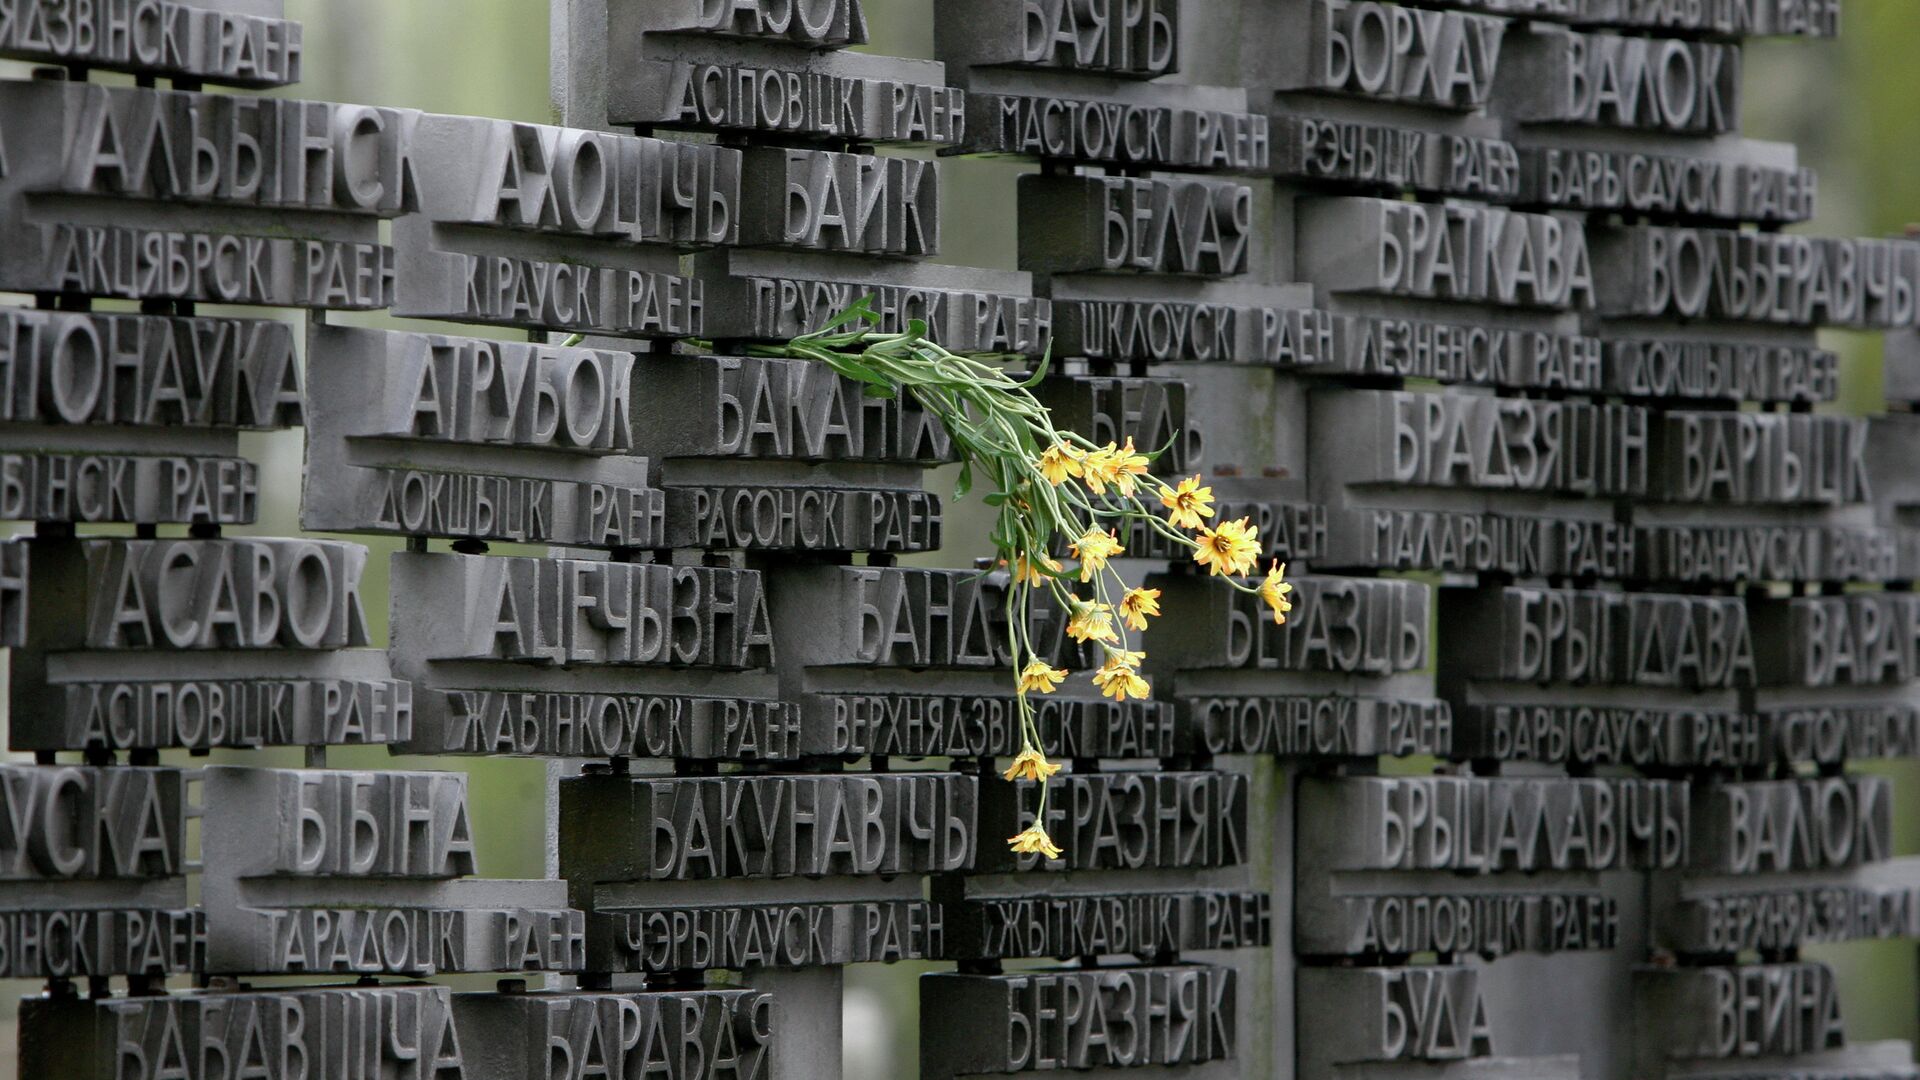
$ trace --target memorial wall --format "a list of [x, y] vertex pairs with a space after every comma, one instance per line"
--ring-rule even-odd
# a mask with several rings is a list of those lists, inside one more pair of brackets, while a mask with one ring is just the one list
[[[1329, 1080], [1920, 1080], [1909, 1045], [1850, 1039], [1838, 975], [1804, 946], [1920, 938], [1920, 859], [1896, 856], [1894, 784], [1865, 765], [1920, 750], [1920, 239], [1812, 235], [1817, 175], [1792, 146], [1742, 137], [1742, 47], [1760, 37], [1831, 48], [1840, 0], [937, 0], [911, 9], [932, 28], [932, 59], [883, 55], [869, 44], [884, 9], [860, 0], [551, 0], [552, 124], [298, 98], [306, 37], [277, 0], [0, 0], [0, 129], [0, 522], [0, 644], [8, 649], [8, 763], [0, 773], [0, 974], [21, 997], [16, 1061], [23, 1080], [812, 1080], [843, 1075], [848, 967], [893, 964], [925, 1080], [1029, 1074]], [[1150, 475], [1204, 490], [1212, 522], [1246, 520], [1293, 587], [1284, 620], [1145, 525], [1122, 531], [1115, 563], [1150, 602], [1144, 700], [1087, 682], [1100, 657], [1072, 610], [1042, 596], [1021, 613], [971, 493], [950, 479], [969, 446], [926, 405], [774, 348], [868, 302], [881, 332], [913, 332], [1026, 377], [1060, 429], [1150, 452]], [[995, 268], [954, 265], [984, 224], [952, 211], [958, 157], [1016, 162]], [[1822, 329], [1885, 333], [1888, 416], [1838, 413], [1843, 367]], [[298, 528], [264, 536], [259, 432], [303, 434]], [[508, 881], [482, 863], [487, 818], [543, 822], [546, 875]], [[1073, 678], [1029, 700], [1052, 775], [1008, 768], [1026, 746], [1013, 642]], [[477, 810], [463, 762], [510, 758], [544, 795]], [[1038, 827], [1060, 855], [1007, 843]]]

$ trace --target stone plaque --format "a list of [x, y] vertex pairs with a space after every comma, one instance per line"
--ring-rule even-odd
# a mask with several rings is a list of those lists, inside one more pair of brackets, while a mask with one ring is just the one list
[[713, 989], [627, 993], [461, 993], [452, 997], [452, 1015], [474, 1067], [471, 1075], [508, 1080], [642, 1080], [646, 1077], [704, 1075], [745, 1080], [765, 1080], [776, 1075], [781, 1010], [776, 995], [762, 991]]
[[8, 118], [0, 143], [8, 167], [0, 177], [0, 229], [13, 256], [0, 264], [0, 289], [124, 299], [361, 310], [385, 308], [393, 302], [397, 270], [392, 249], [379, 242], [376, 220], [407, 212], [417, 178], [404, 141], [412, 113], [364, 106], [45, 81], [0, 83], [0, 109]]
[[736, 242], [742, 229], [741, 158], [739, 151], [601, 132], [426, 113], [415, 117], [409, 140], [421, 211], [397, 224], [394, 237], [401, 264], [397, 314], [464, 322], [643, 338], [692, 336], [702, 332], [703, 297], [698, 281], [680, 275], [675, 251]]
[[636, 454], [631, 406], [634, 360], [632, 354], [315, 325], [309, 335], [317, 405], [308, 420], [308, 468], [333, 479], [311, 486], [302, 503], [302, 524], [311, 529], [614, 548], [665, 547], [666, 498], [649, 483], [649, 462]]
[[937, 1026], [922, 1042], [922, 1074], [930, 1080], [1060, 1069], [1103, 1070], [1161, 1066], [1195, 1066], [1233, 1059], [1237, 1044], [1236, 1010], [1237, 979], [1234, 969], [1200, 965], [1156, 967], [1108, 967], [998, 975], [937, 974], [924, 977], [920, 987], [922, 1015], [956, 1017], [965, 1023]]
[[505, 971], [578, 971], [584, 964], [584, 918], [567, 907], [561, 883], [462, 881], [476, 871], [475, 849], [464, 774], [257, 769], [222, 766], [207, 770], [202, 834], [202, 902], [208, 914], [207, 972], [240, 974], [365, 975]]
[[[229, 3], [218, 0], [104, 0], [97, 4], [70, 4], [60, 0], [22, 0], [0, 20], [0, 57], [128, 72], [245, 87], [285, 86], [299, 81], [303, 47], [302, 25], [285, 19], [282, 0], [269, 0], [265, 4]], [[250, 8], [256, 6], [272, 14], [253, 13]]]

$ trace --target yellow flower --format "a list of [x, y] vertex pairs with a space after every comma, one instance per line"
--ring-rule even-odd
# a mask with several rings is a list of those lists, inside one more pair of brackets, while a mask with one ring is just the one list
[[1120, 610], [1126, 626], [1132, 631], [1143, 631], [1147, 628], [1149, 616], [1157, 616], [1161, 614], [1158, 599], [1162, 594], [1162, 590], [1156, 589], [1132, 588], [1125, 593], [1120, 605]]
[[1096, 603], [1085, 603], [1076, 608], [1068, 623], [1067, 633], [1077, 641], [1083, 643], [1096, 640], [1103, 641], [1117, 640], [1117, 634], [1112, 625], [1111, 605]]
[[1082, 477], [1087, 487], [1095, 494], [1104, 494], [1107, 485], [1118, 483], [1118, 448], [1111, 442], [1105, 447], [1084, 453], [1082, 457]]
[[1111, 531], [1089, 528], [1083, 536], [1069, 545], [1070, 553], [1081, 562], [1080, 577], [1081, 582], [1088, 582], [1105, 566], [1110, 558], [1123, 552], [1123, 547]]
[[1040, 825], [1035, 824], [1016, 836], [1009, 838], [1008, 842], [1013, 852], [1021, 854], [1039, 853], [1050, 859], [1059, 859], [1063, 851], [1054, 844]]
[[[1056, 572], [1062, 569], [1061, 564], [1048, 556], [1042, 555], [1038, 557], [1038, 566], [1029, 555], [1017, 555], [1011, 564], [1011, 572], [1014, 583], [1024, 582], [1036, 586], [1043, 585], [1050, 575], [1042, 570]], [[1002, 565], [1007, 565], [1006, 561], [1002, 559]]]
[[1004, 774], [1004, 778], [1010, 782], [1021, 779], [1044, 781], [1060, 771], [1062, 766], [1050, 763], [1042, 753], [1033, 749], [1026, 749], [1021, 752]]
[[1274, 560], [1265, 579], [1259, 587], [1259, 595], [1274, 610], [1274, 622], [1278, 625], [1283, 625], [1287, 622], [1286, 613], [1292, 610], [1292, 604], [1286, 597], [1293, 589], [1293, 585], [1285, 581], [1286, 565]]
[[1094, 674], [1092, 681], [1102, 689], [1102, 695], [1112, 697], [1123, 703], [1130, 697], [1145, 700], [1151, 696], [1150, 684], [1130, 667], [1110, 664]]
[[1064, 670], [1053, 668], [1038, 659], [1029, 663], [1019, 676], [1018, 688], [1021, 693], [1036, 691], [1044, 694], [1053, 692], [1068, 673]]
[[1048, 482], [1056, 486], [1062, 484], [1069, 478], [1082, 476], [1084, 470], [1082, 460], [1084, 456], [1083, 452], [1065, 442], [1058, 442], [1043, 451], [1038, 461], [1038, 469]]
[[1129, 436], [1124, 446], [1112, 455], [1112, 481], [1121, 495], [1131, 497], [1134, 493], [1138, 478], [1148, 475], [1150, 464], [1146, 457], [1136, 452], [1133, 438]]
[[1147, 655], [1142, 651], [1130, 651], [1123, 648], [1108, 648], [1100, 672], [1109, 674], [1116, 671], [1135, 671]]
[[1204, 521], [1212, 518], [1215, 513], [1212, 503], [1214, 496], [1211, 487], [1201, 485], [1201, 476], [1196, 475], [1181, 481], [1177, 487], [1162, 490], [1161, 501], [1170, 511], [1169, 519], [1174, 526], [1198, 530], [1203, 528]]
[[1196, 562], [1209, 568], [1213, 575], [1243, 575], [1251, 571], [1256, 564], [1261, 551], [1257, 530], [1251, 527], [1247, 518], [1221, 523], [1217, 529], [1201, 528], [1198, 546], [1193, 557]]

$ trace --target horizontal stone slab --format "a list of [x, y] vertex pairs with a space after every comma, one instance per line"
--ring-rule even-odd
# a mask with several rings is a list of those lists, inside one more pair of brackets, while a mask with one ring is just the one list
[[[105, 451], [128, 425], [164, 433], [184, 427], [224, 430], [274, 430], [301, 426], [304, 420], [302, 382], [291, 325], [277, 321], [218, 317], [176, 317], [0, 308], [0, 421], [85, 430]], [[36, 427], [6, 430], [3, 441], [11, 448], [30, 448]], [[131, 439], [122, 449], [138, 452], [151, 444]]]
[[972, 119], [958, 153], [1131, 168], [1266, 173], [1272, 162], [1271, 120], [1264, 114], [1207, 108], [1164, 98], [1154, 102], [1110, 98], [1010, 93], [974, 93], [969, 97]]
[[[778, 571], [771, 594], [776, 632], [787, 658], [809, 668], [913, 668], [1005, 670], [1013, 663], [1009, 631], [1005, 577], [973, 571], [871, 566], [795, 568]], [[1067, 615], [1049, 593], [1035, 589], [1023, 646], [1056, 667], [1079, 669], [1093, 666], [1091, 648], [1066, 637]]]
[[1186, 577], [1153, 577], [1148, 585], [1163, 588], [1163, 618], [1155, 626], [1181, 627], [1184, 633], [1172, 638], [1149, 629], [1147, 651], [1176, 670], [1229, 669], [1332, 672], [1383, 676], [1424, 668], [1427, 659], [1430, 593], [1426, 584], [1405, 580], [1292, 576], [1293, 591], [1288, 598], [1294, 606], [1285, 625], [1275, 626], [1270, 608], [1259, 598], [1231, 588], [1225, 583]]
[[[1040, 870], [1200, 870], [1244, 865], [1248, 859], [1249, 778], [1237, 772], [1163, 771], [1060, 774], [1047, 781], [1049, 796], [1044, 820], [1036, 822], [1040, 786], [1031, 780], [1011, 783], [992, 776], [981, 783], [978, 830], [986, 839], [972, 868], [982, 873]], [[998, 840], [1015, 836], [1038, 823], [1064, 852], [1058, 860], [1014, 852]]]
[[1332, 491], [1341, 486], [1385, 485], [1567, 495], [1642, 495], [1648, 492], [1655, 425], [1650, 411], [1642, 406], [1498, 397], [1482, 394], [1344, 390], [1318, 392], [1311, 401], [1316, 457], [1333, 467], [1314, 478]]
[[399, 744], [406, 752], [441, 755], [795, 761], [803, 754], [800, 712], [789, 703], [761, 698], [704, 696], [624, 690], [431, 688], [423, 688], [423, 699], [431, 701], [416, 734]]
[[1302, 779], [1297, 809], [1302, 840], [1300, 862], [1316, 871], [1450, 871], [1467, 874], [1544, 871], [1660, 870], [1687, 866], [1689, 826], [1688, 784], [1661, 780], [1574, 778], [1542, 779], [1458, 777]]
[[1179, 702], [1182, 712], [1180, 745], [1189, 751], [1216, 754], [1257, 754], [1291, 757], [1355, 758], [1431, 756], [1450, 757], [1458, 752], [1451, 706], [1445, 701], [1365, 697], [1343, 694], [1192, 694], [1183, 692]]
[[1555, 209], [1628, 212], [1648, 216], [1790, 225], [1812, 219], [1815, 211], [1817, 179], [1813, 169], [1787, 164], [1609, 148], [1523, 144], [1516, 159], [1521, 183], [1515, 199], [1526, 204]]
[[1747, 605], [1738, 598], [1513, 587], [1495, 590], [1443, 589], [1440, 595], [1442, 624], [1476, 626], [1477, 634], [1442, 636], [1440, 665], [1448, 680], [1660, 687], [1701, 690], [1749, 686], [1769, 667], [1756, 643], [1765, 636], [1749, 625]]
[[[921, 1039], [921, 1073], [930, 1080], [1060, 1069], [1108, 1069], [1193, 1066], [1232, 1060], [1238, 1052], [1237, 1014], [1238, 974], [1231, 968], [1195, 965], [1024, 972], [1003, 975], [931, 974], [921, 979], [921, 1015], [945, 1020], [930, 1027]], [[1130, 1030], [1134, 1038], [1099, 1038], [1102, 1032]]]
[[1484, 109], [1493, 90], [1507, 24], [1503, 19], [1366, 0], [1309, 0], [1276, 8], [1257, 25], [1278, 47], [1265, 55], [1250, 75], [1256, 83], [1278, 89], [1308, 91], [1463, 112]]
[[340, 907], [249, 907], [219, 913], [213, 918], [206, 971], [228, 974], [332, 976], [425, 976], [465, 973], [571, 972], [584, 969], [586, 933], [584, 914], [566, 907], [563, 884], [540, 881], [550, 906], [499, 906], [505, 898], [474, 897], [462, 904], [456, 895], [445, 896], [448, 906], [388, 906], [373, 898], [341, 898]]
[[738, 243], [746, 246], [907, 258], [935, 255], [940, 250], [939, 163], [917, 159], [803, 149], [755, 147], [744, 150]]
[[681, 357], [671, 364], [656, 365], [647, 372], [648, 393], [634, 397], [636, 433], [640, 448], [657, 459], [696, 458], [851, 461], [881, 464], [932, 465], [957, 460], [949, 434], [930, 413], [904, 395], [883, 399], [863, 394], [863, 385], [813, 360], [781, 358]]
[[1817, 582], [1836, 581], [1890, 581], [1908, 577], [1903, 559], [1912, 544], [1900, 529], [1792, 521], [1738, 525], [1710, 521], [1669, 523], [1652, 518], [1634, 528], [1637, 558], [1630, 579], [1695, 584], [1752, 581]]
[[1813, 688], [1907, 683], [1920, 676], [1920, 595], [1877, 592], [1836, 596], [1757, 598], [1749, 603], [1762, 684]]
[[719, 550], [918, 553], [940, 549], [943, 528], [942, 503], [938, 496], [924, 491], [835, 486], [803, 487], [769, 484], [698, 485], [670, 483], [666, 490], [665, 547]]
[[[216, 766], [205, 769], [202, 823], [203, 876], [208, 882], [266, 878], [441, 881], [475, 873], [475, 847], [467, 800], [467, 777], [463, 773], [274, 769]], [[208, 897], [209, 916], [217, 919], [229, 914]]]
[[1136, 5], [1106, 3], [1078, 8], [1069, 0], [959, 0], [934, 6], [935, 49], [940, 59], [955, 70], [984, 66], [1104, 76], [1115, 79], [1150, 79], [1180, 71], [1180, 4], [1175, 0], [1144, 0]]
[[960, 961], [1092, 957], [1134, 957], [1145, 961], [1180, 952], [1266, 948], [1272, 943], [1271, 898], [1266, 893], [1209, 891], [1047, 894], [1010, 896], [954, 891], [953, 895], [940, 894], [948, 926], [942, 958]]
[[[76, 766], [0, 765], [0, 795], [9, 827], [0, 839], [0, 883], [73, 882], [174, 878], [186, 874], [186, 779], [180, 769]], [[64, 892], [76, 904], [89, 894], [83, 887]]]
[[729, 1070], [740, 1080], [771, 1080], [781, 1059], [781, 1002], [774, 994], [762, 991], [714, 989], [611, 993], [464, 993], [453, 995], [454, 1016], [472, 1064], [466, 1075], [471, 1080], [577, 1080], [600, 1068], [609, 1080], [635, 1080], [648, 1075], [668, 1076], [703, 1067]]
[[728, 249], [696, 255], [695, 266], [707, 296], [706, 333], [718, 341], [751, 340], [779, 343], [820, 330], [864, 299], [877, 319], [868, 326], [885, 334], [907, 333], [918, 321], [928, 339], [955, 352], [1014, 354], [1038, 358], [1047, 354], [1054, 328], [1053, 303], [1035, 295], [1029, 274], [905, 262], [881, 262], [857, 256], [781, 253]]
[[[758, 571], [673, 565], [447, 554], [405, 553], [393, 557], [392, 651], [398, 668], [409, 678], [440, 661], [497, 664], [495, 679], [510, 680], [510, 665], [608, 667], [660, 666], [741, 669], [770, 667], [775, 654], [762, 577]], [[408, 598], [441, 597], [443, 606], [431, 611]]]
[[1740, 122], [1741, 54], [1739, 46], [1666, 37], [1647, 37], [1581, 32], [1537, 24], [1508, 40], [1493, 98], [1497, 112], [1522, 123], [1572, 124], [1697, 135], [1737, 132]]
[[1515, 700], [1500, 698], [1468, 704], [1460, 709], [1453, 755], [1462, 759], [1586, 765], [1629, 765], [1641, 768], [1699, 767], [1752, 768], [1775, 761], [1776, 729], [1767, 718], [1734, 708], [1629, 701], [1531, 700], [1524, 694]]
[[56, 451], [52, 452], [0, 452], [0, 519], [76, 525], [110, 524], [223, 526], [252, 524], [258, 519], [259, 466], [239, 456], [177, 455], [145, 455]]
[[1300, 277], [1335, 293], [1358, 293], [1553, 310], [1590, 310], [1596, 305], [1597, 266], [1581, 223], [1575, 219], [1481, 206], [1415, 203], [1361, 197], [1312, 197], [1297, 203]]
[[1024, 269], [1038, 273], [1136, 273], [1228, 278], [1247, 273], [1253, 229], [1254, 192], [1248, 185], [1209, 179], [1052, 176], [1023, 175], [1018, 183], [1019, 218], [1039, 226], [1020, 230], [1018, 263]]
[[1658, 891], [1654, 926], [1659, 946], [1684, 953], [1722, 955], [1759, 950], [1778, 952], [1813, 945], [1920, 937], [1920, 864], [1910, 857], [1844, 871], [1822, 871], [1745, 877], [1688, 875]]
[[0, 27], [0, 57], [42, 63], [70, 65], [254, 88], [290, 85], [300, 80], [304, 48], [302, 24], [284, 18], [283, 3], [269, 4], [272, 15], [256, 15], [210, 0], [108, 0], [95, 8], [79, 7], [67, 12], [30, 3]]
[[1330, 513], [1327, 552], [1317, 566], [1472, 573], [1501, 573], [1521, 577], [1574, 576], [1615, 579], [1632, 577], [1640, 564], [1642, 540], [1629, 525], [1608, 520], [1554, 517], [1522, 512], [1361, 506]]
[[1668, 412], [1652, 428], [1652, 457], [1657, 463], [1648, 494], [1662, 500], [1694, 504], [1781, 505], [1838, 505], [1871, 502], [1873, 495], [1867, 467], [1869, 422], [1863, 417], [1731, 412]]
[[[376, 1075], [417, 1069], [443, 1080], [465, 1080], [469, 1073], [452, 1012], [450, 991], [446, 987], [396, 985], [244, 991], [196, 991], [132, 998], [33, 997], [22, 1006], [21, 1067], [31, 1075], [69, 1077], [75, 1080], [130, 1080], [130, 1069], [155, 1068], [159, 1062], [177, 1061], [182, 1080], [222, 1080], [228, 1063], [262, 1059], [303, 1061], [312, 1076]], [[191, 1031], [192, 1054], [182, 1048]]]
[[1727, 874], [1751, 874], [1844, 868], [1887, 860], [1892, 854], [1892, 788], [1887, 777], [1854, 775], [1812, 779], [1702, 785], [1693, 791], [1690, 867], [1698, 871]]
[[1661, 1077], [1665, 1061], [1692, 1059], [1730, 1060], [1810, 1054], [1845, 1047], [1837, 978], [1825, 964], [1806, 962], [1689, 968], [1637, 969], [1633, 974], [1636, 1072]]
[[944, 957], [945, 912], [940, 905], [916, 901], [855, 901], [839, 903], [792, 903], [719, 906], [666, 906], [634, 910], [601, 908], [588, 915], [588, 969], [597, 972], [661, 973], [721, 969], [802, 968]]
[[1604, 341], [1605, 390], [1628, 397], [1803, 403], [1835, 401], [1839, 392], [1839, 358], [1837, 353], [1816, 347], [1758, 342], [1615, 336]]
[[1496, 1044], [1478, 969], [1470, 967], [1417, 966], [1401, 968], [1300, 968], [1295, 975], [1298, 1025], [1316, 1036], [1302, 1044], [1302, 1073], [1315, 1077], [1339, 1076], [1336, 1065], [1370, 1062], [1449, 1062], [1492, 1056]]
[[976, 842], [977, 779], [955, 773], [776, 775], [664, 778], [588, 775], [560, 782], [560, 869], [576, 893], [596, 883], [910, 874], [960, 871], [973, 865]]
[[867, 43], [867, 21], [863, 0], [804, 0], [800, 4], [779, 0], [748, 0], [744, 4], [714, 0], [666, 0], [652, 6], [637, 22], [649, 32], [694, 35], [825, 48], [837, 48]]
[[1296, 954], [1321, 957], [1403, 957], [1426, 952], [1493, 959], [1519, 954], [1553, 954], [1613, 950], [1620, 945], [1621, 919], [1618, 901], [1600, 890], [1597, 877], [1550, 876], [1517, 882], [1482, 877], [1463, 884], [1448, 874], [1329, 874], [1299, 881], [1295, 889], [1293, 943]]
[[1331, 116], [1278, 114], [1273, 117], [1274, 172], [1281, 177], [1366, 189], [1410, 190], [1509, 203], [1522, 196], [1523, 180], [1520, 155], [1509, 141], [1488, 135], [1366, 122]]
[[1920, 286], [1920, 244], [1901, 239], [1811, 237], [1791, 234], [1648, 225], [1624, 225], [1598, 228], [1592, 240], [1600, 312], [1607, 317], [1679, 318], [1799, 326], [1828, 326], [1858, 329], [1898, 329], [1914, 325], [1916, 288]]
[[[1020, 703], [1013, 694], [1003, 692], [903, 693], [883, 690], [845, 691], [808, 694], [801, 703], [804, 720], [799, 741], [806, 754], [842, 757], [873, 755], [909, 757], [1014, 757], [1023, 749]], [[1057, 693], [1028, 697], [1041, 748], [1050, 758], [1163, 758], [1177, 753], [1175, 713], [1171, 703], [1080, 698]]]
[[203, 913], [195, 909], [116, 906], [54, 906], [0, 911], [0, 977], [37, 980], [70, 979], [85, 977], [136, 976], [165, 977], [206, 971], [206, 933]]

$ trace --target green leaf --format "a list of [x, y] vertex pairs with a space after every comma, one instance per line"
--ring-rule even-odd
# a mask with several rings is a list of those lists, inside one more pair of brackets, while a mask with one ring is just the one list
[[963, 465], [955, 486], [954, 496], [956, 500], [964, 499], [971, 489], [974, 481], [973, 474], [973, 466], [971, 460]]
[[1037, 368], [1030, 377], [1018, 384], [1019, 388], [1025, 390], [1030, 390], [1039, 384], [1044, 378], [1050, 368], [1052, 343], [1050, 339], [1048, 347]]

